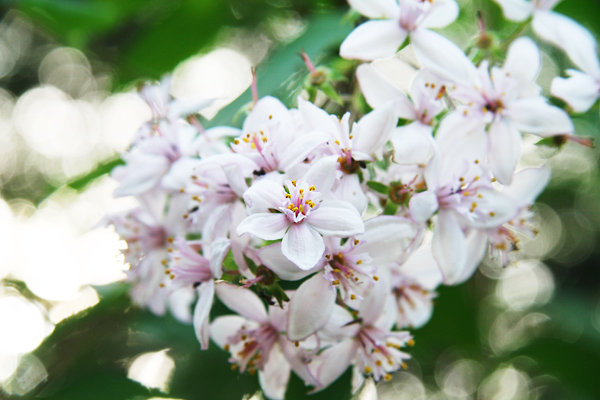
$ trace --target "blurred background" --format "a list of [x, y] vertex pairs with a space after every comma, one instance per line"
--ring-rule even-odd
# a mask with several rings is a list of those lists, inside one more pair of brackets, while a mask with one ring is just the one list
[[[239, 399], [253, 396], [258, 389], [257, 377], [231, 371], [227, 355], [215, 346], [201, 353], [192, 328], [169, 317], [159, 318], [131, 306], [122, 281], [126, 267], [119, 251], [127, 246], [100, 221], [105, 214], [133, 207], [132, 200], [112, 198], [116, 184], [107, 175], [129, 143], [140, 124], [149, 119], [149, 111], [134, 93], [137, 83], [174, 73], [173, 95], [182, 98], [200, 95], [221, 99], [203, 113], [206, 125], [230, 124], [240, 108], [249, 101], [250, 67], [257, 65], [260, 95], [275, 94], [289, 104], [306, 73], [298, 53], [303, 49], [318, 63], [338, 62], [336, 50], [353, 27], [345, 0], [20, 0], [0, 4], [0, 398], [91, 399]], [[526, 139], [524, 165], [552, 164], [553, 179], [537, 205], [539, 236], [524, 245], [517, 263], [504, 270], [487, 259], [473, 279], [461, 286], [440, 288], [432, 322], [414, 332], [416, 343], [408, 370], [396, 373], [393, 380], [376, 386], [380, 399], [462, 399], [467, 400], [600, 399], [600, 182], [599, 151], [570, 143], [561, 150], [535, 146], [535, 138]], [[463, 46], [477, 34], [475, 11], [482, 10], [488, 28], [511, 33], [518, 25], [504, 22], [499, 7], [490, 0], [460, 0], [461, 18], [445, 32]], [[600, 2], [592, 0], [564, 0], [555, 8], [591, 29], [597, 35], [600, 31]], [[549, 45], [541, 44], [544, 67], [537, 82], [547, 91], [552, 78], [570, 66], [569, 61]], [[573, 116], [578, 135], [599, 138], [600, 118], [597, 104], [586, 114]], [[333, 386], [310, 399], [349, 399], [349, 372]], [[290, 399], [306, 398], [306, 388], [293, 376], [287, 394]], [[218, 303], [213, 310], [215, 316], [228, 311]]]

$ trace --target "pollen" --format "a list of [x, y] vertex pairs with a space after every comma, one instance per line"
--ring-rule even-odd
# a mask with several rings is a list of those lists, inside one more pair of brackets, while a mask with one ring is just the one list
[[404, 370], [408, 369], [408, 365], [406, 363], [402, 363], [401, 365], [402, 369], [406, 369]]
[[339, 280], [336, 280], [332, 281], [332, 284], [335, 285], [339, 285], [340, 283], [340, 281]]
[[297, 341], [295, 342], [294, 343], [295, 347], [299, 347], [299, 342]]
[[373, 279], [376, 281], [380, 280], [379, 279], [379, 277], [377, 276], [373, 276]]
[[240, 141], [237, 139], [235, 139], [234, 142], [236, 145], [239, 145]]
[[358, 265], [362, 264], [363, 262], [363, 261], [359, 259], [356, 263]]
[[414, 346], [415, 345], [415, 341], [412, 339], [411, 339], [406, 343], [410, 346]]
[[160, 283], [159, 286], [159, 287], [164, 288], [165, 286], [165, 284], [164, 283]]
[[316, 191], [316, 187], [314, 185], [309, 187], [309, 191]]
[[353, 135], [349, 135], [349, 139], [353, 139]]
[[364, 369], [364, 373], [367, 374], [371, 374], [372, 372], [372, 368], [368, 366], [367, 365]]
[[354, 243], [355, 246], [359, 244], [360, 241], [357, 239], [356, 240], [355, 238]]
[[377, 366], [382, 366], [382, 361], [381, 360], [377, 360], [376, 363]]
[[384, 379], [385, 381], [389, 381], [393, 378], [392, 377], [389, 373], [384, 375]]
[[265, 144], [268, 140], [268, 138], [266, 137], [262, 137], [262, 140]]
[[340, 142], [337, 140], [334, 142], [338, 145], [340, 145]]
[[492, 217], [496, 216], [495, 215], [495, 213], [493, 212], [489, 212], [489, 216]]
[[291, 198], [291, 195], [287, 193], [285, 194], [285, 198], [289, 198], [287, 199]]
[[254, 149], [256, 149], [256, 145], [253, 141], [251, 144], [251, 148]]
[[296, 187], [297, 180], [292, 180], [291, 182], [294, 187]]
[[353, 294], [350, 296], [351, 300], [356, 300], [356, 295]]

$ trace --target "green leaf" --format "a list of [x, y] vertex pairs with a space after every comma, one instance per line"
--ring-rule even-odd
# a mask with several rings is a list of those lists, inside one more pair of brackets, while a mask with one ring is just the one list
[[383, 213], [385, 215], [395, 215], [398, 210], [400, 205], [390, 200], [388, 200], [385, 206]]
[[344, 103], [340, 96], [333, 86], [332, 86], [330, 82], [325, 82], [319, 86], [319, 89], [328, 97], [334, 101], [341, 106], [345, 105], [344, 104]]
[[382, 183], [375, 181], [370, 180], [366, 183], [368, 187], [377, 192], [384, 195], [389, 195], [390, 189], [390, 187]]

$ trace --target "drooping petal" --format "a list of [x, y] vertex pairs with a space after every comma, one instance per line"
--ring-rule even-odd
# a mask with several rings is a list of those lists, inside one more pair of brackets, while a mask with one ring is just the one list
[[510, 108], [506, 110], [506, 114], [511, 120], [516, 128], [521, 131], [538, 135], [544, 137], [560, 134], [571, 134], [574, 130], [573, 123], [566, 112], [559, 108], [546, 103], [540, 96], [536, 98], [529, 98], [516, 100], [510, 104]]
[[533, 7], [532, 2], [524, 0], [493, 0], [501, 6], [504, 16], [509, 20], [517, 22], [521, 22], [530, 17], [533, 12]]
[[214, 240], [210, 245], [210, 268], [212, 273], [215, 278], [220, 279], [222, 274], [223, 261], [229, 251], [231, 244], [230, 240], [224, 237], [222, 237]]
[[471, 230], [466, 236], [467, 258], [466, 265], [462, 272], [457, 278], [455, 284], [457, 285], [462, 283], [469, 279], [476, 271], [481, 263], [486, 253], [488, 242], [488, 236], [477, 230]]
[[285, 193], [283, 186], [283, 180], [281, 175], [277, 173], [273, 174], [270, 174], [257, 181], [253, 182], [250, 188], [243, 195], [244, 201], [246, 204], [248, 215], [259, 213], [268, 213], [270, 209], [278, 209], [282, 204]]
[[520, 171], [515, 174], [512, 182], [509, 186], [505, 186], [502, 193], [513, 200], [520, 208], [533, 203], [549, 182], [551, 174], [551, 169], [547, 166], [543, 166], [538, 168], [527, 168]]
[[420, 230], [418, 224], [406, 218], [391, 216], [379, 216], [365, 221], [365, 234], [356, 237], [363, 243], [361, 249], [370, 255], [375, 265], [383, 265], [389, 262], [397, 260], [403, 257], [405, 252], [414, 245], [418, 239]]
[[[386, 304], [391, 295], [391, 280], [389, 269], [385, 268], [378, 269], [378, 276], [379, 280], [375, 282], [368, 291], [359, 306], [359, 314], [365, 325], [369, 325], [373, 324], [386, 314]], [[395, 320], [395, 316], [393, 313], [391, 320]]]
[[290, 225], [290, 223], [287, 218], [283, 213], [260, 213], [251, 215], [242, 221], [237, 227], [236, 232], [238, 236], [248, 233], [265, 240], [274, 240], [282, 238]]
[[258, 256], [262, 263], [280, 278], [287, 281], [293, 281], [301, 279], [315, 272], [323, 266], [318, 264], [313, 268], [306, 270], [300, 269], [298, 266], [283, 255], [281, 247], [281, 241], [262, 248], [258, 251]]
[[451, 285], [456, 283], [466, 267], [467, 259], [467, 250], [466, 239], [461, 227], [456, 220], [451, 211], [444, 210], [440, 210], [434, 229], [432, 244], [433, 253], [443, 275], [445, 284]]
[[414, 114], [410, 101], [402, 91], [397, 88], [370, 64], [365, 63], [358, 66], [356, 73], [356, 77], [360, 85], [361, 89], [366, 101], [371, 107], [376, 108], [380, 107], [387, 103], [395, 100], [402, 103], [397, 107], [401, 110], [408, 110], [408, 116], [402, 115], [397, 116], [407, 119], [414, 119]]
[[347, 0], [350, 6], [361, 14], [372, 19], [398, 19], [400, 10], [396, 0]]
[[459, 7], [455, 0], [435, 0], [427, 14], [420, 24], [421, 27], [428, 28], [443, 28], [455, 21], [459, 14]]
[[551, 91], [552, 95], [561, 99], [568, 103], [575, 112], [585, 112], [591, 108], [600, 96], [600, 83], [590, 75], [572, 69], [566, 71], [569, 76], [568, 78], [557, 77], [553, 79], [551, 86]]
[[224, 282], [220, 282], [215, 285], [216, 286], [215, 290], [218, 297], [228, 308], [246, 318], [261, 323], [267, 323], [267, 314], [264, 306], [259, 297], [250, 290], [243, 288]]
[[289, 379], [291, 369], [278, 344], [275, 344], [269, 353], [267, 361], [264, 365], [263, 370], [259, 371], [259, 382], [262, 390], [267, 398], [277, 400], [284, 399], [285, 393]]
[[513, 173], [521, 153], [521, 135], [510, 122], [503, 119], [501, 119], [491, 124], [489, 131], [489, 141], [490, 145], [489, 160], [492, 171], [497, 180], [505, 185], [511, 182]]
[[325, 247], [321, 234], [304, 222], [304, 223], [293, 224], [283, 237], [282, 244], [282, 252], [286, 258], [296, 264], [301, 269], [308, 270], [314, 267], [319, 261], [323, 255]]
[[280, 155], [279, 166], [279, 170], [283, 171], [287, 171], [291, 168], [304, 160], [320, 146], [326, 142], [327, 138], [320, 134], [314, 133], [316, 134], [303, 134], [296, 138], [291, 145], [287, 146], [285, 150]]
[[358, 174], [345, 174], [339, 179], [335, 192], [339, 197], [352, 204], [361, 215], [364, 212], [368, 205], [368, 199], [362, 189]]
[[416, 194], [410, 199], [409, 206], [411, 216], [415, 221], [420, 222], [425, 222], [430, 219], [439, 207], [437, 196], [433, 191], [427, 191], [420, 193]]
[[409, 257], [405, 263], [401, 265], [399, 269], [403, 276], [409, 277], [413, 280], [418, 282], [420, 286], [427, 290], [433, 290], [442, 283], [443, 278], [432, 251], [432, 247], [428, 246], [419, 249]]
[[198, 301], [194, 310], [193, 323], [196, 336], [201, 345], [201, 349], [204, 350], [208, 348], [209, 342], [209, 315], [213, 300], [215, 289], [214, 281], [211, 280], [200, 285], [197, 290], [198, 292]]
[[313, 364], [317, 367], [316, 377], [321, 385], [316, 391], [324, 389], [341, 376], [352, 363], [357, 352], [358, 348], [358, 343], [353, 339], [347, 339], [325, 350], [319, 357], [319, 361], [313, 360]]
[[314, 210], [307, 216], [306, 221], [316, 231], [325, 236], [348, 237], [355, 235], [364, 233], [364, 224], [360, 215], [354, 206], [348, 202], [330, 200], [332, 201], [323, 201], [320, 205], [318, 209]]
[[319, 386], [319, 383], [309, 368], [310, 363], [308, 365], [301, 350], [295, 346], [292, 342], [288, 341], [285, 337], [281, 336], [279, 342], [281, 348], [286, 359], [291, 366], [292, 370], [304, 381], [306, 385]]
[[397, 118], [394, 111], [394, 104], [389, 103], [374, 110], [362, 117], [353, 129], [352, 133], [354, 137], [352, 143], [353, 149], [370, 155], [378, 159], [382, 157], [383, 147], [388, 140], [393, 128], [395, 128], [397, 123]]
[[600, 62], [598, 58], [598, 51], [596, 42], [594, 36], [583, 26], [566, 16], [550, 11], [537, 11], [534, 15], [532, 26], [537, 35], [545, 40], [550, 42], [566, 52], [569, 57], [573, 62], [577, 66], [584, 72], [598, 79], [600, 78]]
[[375, 21], [367, 21], [358, 27], [345, 39], [340, 48], [340, 54], [343, 58], [352, 59], [357, 59], [371, 61], [379, 58], [388, 57], [394, 55], [407, 37], [407, 32], [401, 28], [397, 20], [377, 20]]
[[474, 78], [478, 74], [474, 66], [464, 53], [454, 42], [435, 32], [424, 29], [419, 29], [411, 34], [411, 40], [418, 58], [422, 62], [423, 66], [440, 78], [452, 82], [467, 84], [472, 83]]
[[308, 280], [301, 284], [290, 300], [288, 307], [289, 310], [287, 328], [287, 336], [289, 340], [294, 341], [302, 340], [311, 335], [324, 326], [328, 321], [333, 309], [335, 303], [336, 293], [331, 287], [330, 281], [324, 278], [322, 274], [318, 273]]
[[328, 193], [333, 186], [336, 178], [335, 172], [339, 163], [336, 161], [338, 157], [336, 155], [323, 157], [312, 164], [303, 177], [310, 184], [314, 185], [320, 193]]

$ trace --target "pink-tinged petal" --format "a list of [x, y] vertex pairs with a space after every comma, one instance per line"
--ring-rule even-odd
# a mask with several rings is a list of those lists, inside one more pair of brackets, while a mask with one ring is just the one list
[[285, 192], [283, 185], [282, 175], [277, 173], [273, 174], [270, 174], [257, 181], [253, 182], [252, 186], [244, 193], [243, 197], [246, 204], [248, 214], [250, 215], [258, 213], [268, 213], [270, 209], [277, 209], [282, 205]]
[[282, 351], [287, 361], [290, 365], [293, 371], [304, 381], [306, 385], [319, 386], [319, 383], [313, 373], [309, 370], [309, 366], [306, 362], [304, 354], [301, 348], [296, 347], [293, 343], [281, 336], [279, 342]]
[[467, 255], [467, 261], [462, 273], [457, 278], [455, 284], [461, 284], [467, 280], [475, 273], [482, 261], [486, 253], [488, 246], [488, 236], [477, 230], [472, 230], [466, 235]]
[[298, 266], [283, 255], [281, 247], [281, 241], [262, 248], [258, 252], [258, 256], [262, 263], [264, 265], [276, 274], [280, 278], [287, 281], [293, 281], [301, 279], [322, 268], [322, 264], [317, 264], [315, 267], [308, 270], [301, 270]]
[[265, 396], [270, 399], [284, 399], [286, 390], [290, 375], [291, 369], [278, 344], [275, 344], [269, 353], [267, 361], [264, 366], [263, 370], [259, 371], [259, 382]]
[[424, 29], [419, 29], [411, 33], [411, 42], [419, 59], [424, 67], [428, 69], [439, 78], [458, 83], [467, 84], [472, 83], [477, 72], [475, 67], [460, 48], [452, 41], [437, 33]]
[[282, 252], [286, 258], [294, 263], [301, 269], [308, 270], [314, 267], [322, 257], [325, 249], [322, 235], [312, 228], [305, 222], [303, 223], [293, 224], [283, 237], [282, 244]]
[[396, 128], [392, 134], [390, 140], [394, 150], [393, 161], [399, 164], [427, 164], [433, 155], [432, 141], [432, 127], [416, 121], [411, 124]]
[[313, 364], [317, 367], [316, 377], [321, 385], [316, 391], [323, 390], [342, 375], [352, 363], [356, 355], [358, 348], [358, 344], [356, 340], [352, 339], [347, 339], [325, 350], [322, 354], [318, 356], [318, 360], [313, 360]]
[[455, 284], [466, 268], [467, 260], [467, 246], [465, 236], [460, 226], [453, 215], [451, 211], [441, 210], [438, 214], [437, 220], [434, 229], [432, 244], [433, 253], [443, 275], [445, 284], [450, 285]]
[[218, 297], [228, 308], [246, 318], [261, 323], [267, 323], [267, 314], [263, 304], [259, 297], [250, 290], [235, 286], [225, 282], [220, 282], [215, 285], [215, 290]]
[[414, 119], [415, 115], [411, 102], [401, 90], [397, 88], [370, 64], [365, 63], [359, 66], [356, 71], [356, 76], [366, 101], [371, 107], [376, 108], [380, 107], [391, 101], [397, 101], [397, 115], [402, 118], [409, 119]]
[[[386, 300], [383, 306], [383, 311], [381, 311], [378, 319], [372, 323], [373, 326], [384, 331], [390, 331], [396, 323], [398, 315], [398, 308], [396, 298], [390, 294], [386, 298]], [[388, 286], [387, 289], [391, 294], [391, 286]]]
[[218, 317], [210, 324], [210, 337], [221, 349], [228, 343], [228, 339], [239, 331], [244, 325], [253, 324], [242, 317], [235, 315], [229, 315]]
[[298, 96], [297, 100], [298, 104], [298, 108], [303, 118], [304, 123], [311, 129], [329, 133], [338, 130], [337, 125], [334, 119], [332, 119], [330, 114], [315, 105], [311, 102], [303, 99], [302, 97]]
[[347, 309], [335, 304], [330, 317], [326, 324], [318, 333], [319, 338], [326, 344], [332, 343], [334, 344], [344, 339], [356, 336], [361, 328], [360, 324], [352, 323], [355, 319], [348, 311]]
[[523, 207], [532, 204], [549, 182], [551, 175], [551, 169], [547, 166], [543, 166], [538, 168], [527, 168], [520, 171], [515, 174], [512, 182], [509, 186], [505, 186], [502, 192], [504, 195], [512, 199], [518, 207]]
[[536, 98], [532, 98], [516, 100], [510, 104], [510, 109], [507, 108], [506, 113], [518, 130], [538, 135], [544, 137], [560, 134], [571, 134], [574, 130], [573, 123], [565, 111], [557, 107], [548, 104], [540, 97]]
[[294, 341], [302, 340], [311, 335], [324, 326], [328, 321], [333, 309], [335, 303], [336, 293], [331, 287], [330, 281], [326, 279], [319, 273], [308, 280], [302, 283], [289, 302], [288, 309], [289, 310], [287, 328], [287, 336], [289, 340]]
[[245, 133], [257, 131], [257, 128], [273, 123], [285, 123], [289, 116], [289, 110], [276, 98], [269, 96], [265, 96], [258, 101], [254, 106], [251, 113], [248, 116], [244, 122], [243, 127], [243, 132]]
[[[381, 318], [386, 312], [386, 304], [391, 295], [391, 280], [389, 269], [385, 268], [380, 268], [378, 271], [379, 280], [375, 282], [367, 292], [360, 304], [359, 309], [359, 315], [362, 319], [364, 325], [368, 325], [373, 324]], [[395, 318], [395, 313], [393, 316], [393, 321]]]
[[114, 193], [115, 197], [119, 197], [139, 194], [148, 191], [157, 185], [169, 168], [170, 163], [164, 157], [150, 154], [146, 154], [136, 153], [127, 160], [128, 165], [116, 167], [111, 174], [112, 177], [121, 183]]
[[535, 43], [528, 37], [521, 37], [514, 41], [508, 49], [507, 58], [501, 70], [508, 74], [519, 82], [520, 86], [527, 86], [534, 84], [541, 67], [541, 58], [539, 49]]
[[394, 111], [394, 104], [390, 103], [372, 111], [361, 118], [359, 122], [353, 127], [352, 133], [354, 137], [352, 143], [353, 149], [370, 155], [378, 159], [382, 157], [384, 146], [389, 139], [390, 134], [397, 124], [398, 119]]
[[600, 96], [600, 82], [589, 75], [576, 70], [571, 69], [566, 71], [569, 76], [568, 78], [557, 77], [552, 80], [551, 91], [552, 95], [563, 100], [568, 103], [575, 112], [585, 112], [591, 108]]
[[415, 194], [410, 200], [409, 204], [409, 208], [411, 216], [415, 221], [420, 222], [425, 222], [430, 219], [439, 207], [437, 196], [433, 191], [426, 191], [419, 193]]
[[376, 386], [374, 381], [372, 378], [364, 379], [364, 371], [362, 371], [355, 365], [353, 369], [352, 384], [352, 393], [356, 393], [357, 398], [361, 400], [377, 400], [378, 398]]
[[565, 51], [574, 64], [579, 67], [582, 71], [596, 78], [600, 78], [600, 63], [598, 57], [598, 49], [594, 36], [584, 27], [575, 21], [561, 14], [549, 11], [539, 11], [534, 14], [532, 26], [537, 35], [543, 39], [550, 42]]
[[419, 26], [426, 28], [443, 28], [455, 21], [459, 14], [459, 7], [455, 0], [437, 0], [433, 2], [433, 4], [425, 17]]
[[231, 189], [237, 196], [242, 197], [248, 188], [248, 185], [243, 174], [241, 165], [237, 164], [231, 164], [223, 166], [223, 170], [227, 179], [227, 183]]
[[198, 166], [201, 160], [189, 157], [181, 157], [171, 165], [167, 173], [162, 178], [160, 183], [163, 188], [176, 191], [180, 190], [181, 188], [185, 188], [189, 181], [190, 176], [193, 174], [194, 169]]
[[358, 27], [345, 39], [340, 48], [340, 54], [343, 58], [350, 59], [357, 59], [371, 61], [379, 58], [388, 57], [394, 55], [407, 37], [407, 32], [401, 28], [398, 20], [376, 20], [374, 21], [367, 21]]
[[176, 290], [168, 296], [167, 300], [169, 309], [172, 315], [179, 321], [187, 324], [192, 323], [191, 306], [195, 299], [195, 291], [190, 287], [184, 287]]
[[209, 315], [213, 300], [214, 297], [215, 287], [214, 281], [210, 281], [202, 284], [198, 287], [198, 301], [194, 309], [193, 324], [197, 339], [198, 339], [201, 345], [201, 349], [204, 350], [208, 348], [209, 342]]
[[420, 225], [408, 219], [394, 216], [379, 216], [365, 221], [365, 233], [357, 237], [362, 244], [361, 249], [369, 254], [372, 258], [375, 265], [383, 265], [389, 262], [402, 258], [409, 249], [414, 246], [420, 235]]
[[403, 297], [400, 298], [402, 309], [397, 315], [399, 328], [409, 327], [416, 329], [421, 327], [427, 323], [430, 320], [433, 313], [433, 303], [431, 298], [423, 295], [414, 295], [409, 297], [409, 301]]
[[362, 189], [358, 174], [350, 174], [352, 175], [345, 174], [339, 179], [335, 192], [338, 197], [344, 199], [355, 207], [358, 212], [362, 215], [368, 205], [368, 199]]
[[493, 0], [501, 6], [504, 15], [507, 19], [512, 21], [519, 22], [523, 21], [528, 18], [532, 15], [534, 9], [532, 3], [528, 1], [522, 0]]
[[320, 134], [303, 134], [296, 138], [293, 142], [288, 145], [284, 151], [280, 154], [279, 167], [280, 171], [286, 171], [304, 160], [320, 146], [324, 144], [327, 140], [327, 138]]
[[517, 129], [508, 121], [501, 119], [491, 124], [489, 131], [489, 144], [490, 148], [489, 157], [490, 166], [495, 177], [503, 184], [508, 184], [511, 182], [514, 170], [521, 154], [521, 135]]
[[400, 9], [396, 0], [347, 0], [350, 6], [361, 14], [372, 19], [397, 19], [400, 13]]
[[186, 99], [177, 99], [170, 102], [168, 108], [168, 118], [175, 120], [176, 118], [180, 117], [184, 117], [189, 115], [198, 113], [201, 110], [211, 105], [214, 101], [214, 99], [192, 98]]
[[229, 251], [231, 246], [230, 240], [224, 237], [220, 237], [211, 242], [210, 247], [210, 254], [209, 258], [210, 264], [210, 268], [212, 273], [215, 278], [220, 279], [222, 274], [222, 268], [224, 259]]
[[433, 290], [441, 284], [443, 280], [439, 267], [433, 255], [432, 248], [428, 246], [419, 249], [409, 257], [407, 261], [399, 268], [399, 270], [403, 276], [409, 277], [419, 283], [420, 286], [427, 290]]
[[318, 209], [314, 210], [307, 216], [306, 221], [316, 231], [325, 236], [348, 237], [355, 235], [364, 233], [364, 224], [360, 215], [354, 206], [348, 202], [342, 201], [335, 201], [334, 200], [321, 202]]
[[272, 240], [281, 239], [290, 225], [290, 223], [283, 213], [260, 213], [251, 215], [242, 221], [238, 226], [236, 230], [237, 235], [240, 236], [246, 233], [249, 233], [259, 238], [266, 240]]

